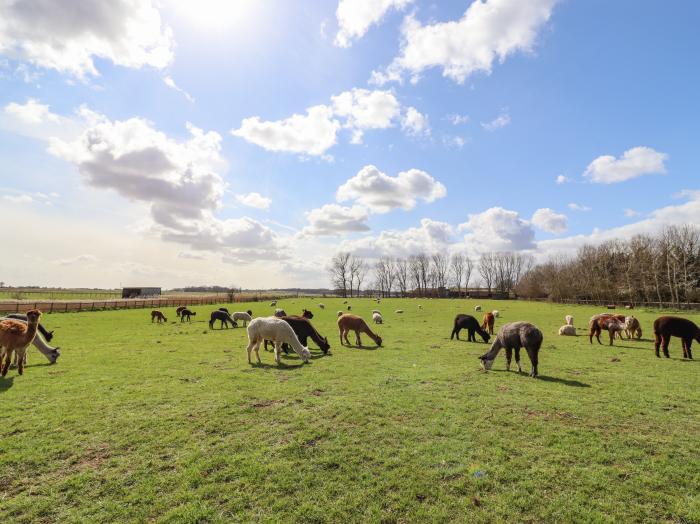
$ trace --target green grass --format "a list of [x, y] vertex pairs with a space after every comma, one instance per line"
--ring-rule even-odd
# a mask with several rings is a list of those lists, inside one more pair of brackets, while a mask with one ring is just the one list
[[[315, 326], [330, 339], [332, 355], [325, 357], [317, 350], [309, 366], [290, 355], [278, 369], [271, 353], [261, 352], [263, 367], [247, 365], [245, 329], [208, 331], [206, 321], [213, 306], [197, 307], [197, 322], [181, 325], [168, 310], [168, 325], [151, 324], [148, 310], [46, 315], [44, 320], [64, 352], [57, 365], [51, 367], [35, 349], [30, 350], [30, 365], [22, 378], [13, 369], [0, 385], [0, 515], [11, 522], [244, 522], [259, 521], [282, 522], [700, 522], [700, 361], [682, 361], [679, 341], [673, 339], [670, 360], [655, 358], [650, 337], [651, 323], [658, 313], [636, 310], [644, 330], [644, 341], [618, 341], [614, 347], [589, 345], [587, 336], [559, 337], [556, 333], [568, 312], [581, 327], [598, 308], [481, 300], [483, 308], [503, 311], [496, 325], [515, 320], [531, 320], [545, 332], [538, 379], [506, 371], [502, 355], [489, 373], [480, 372], [477, 358], [488, 346], [449, 339], [454, 314], [473, 311], [474, 301], [410, 300], [352, 300], [353, 311], [369, 319], [371, 309], [382, 309], [386, 323], [378, 328], [386, 346], [377, 350], [339, 347], [335, 320], [342, 301], [326, 298], [324, 312], [312, 300], [291, 299], [278, 302], [290, 314], [313, 308]], [[237, 304], [259, 315], [271, 313], [267, 304]]]

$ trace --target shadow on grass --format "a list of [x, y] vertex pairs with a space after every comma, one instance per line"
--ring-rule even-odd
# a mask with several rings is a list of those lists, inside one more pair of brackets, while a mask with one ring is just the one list
[[382, 346], [378, 346], [350, 345], [345, 345], [341, 346], [350, 349], [360, 349], [368, 351], [373, 351], [382, 348]]
[[0, 379], [0, 393], [1, 393], [9, 389], [13, 386], [14, 376], [11, 377], [1, 378]]
[[254, 362], [251, 366], [252, 368], [267, 369], [271, 369], [275, 370], [284, 371], [294, 370], [302, 368], [305, 364], [302, 362], [294, 365], [290, 365], [283, 361], [278, 365], [275, 363], [271, 364], [263, 362], [261, 363]]
[[588, 384], [576, 380], [572, 380], [546, 376], [538, 375], [537, 379], [546, 382], [560, 383], [561, 384], [573, 387], [587, 387], [585, 388], [592, 387]]

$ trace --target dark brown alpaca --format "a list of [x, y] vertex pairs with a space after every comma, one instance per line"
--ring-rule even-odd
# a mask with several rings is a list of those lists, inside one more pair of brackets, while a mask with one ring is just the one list
[[483, 317], [482, 325], [481, 328], [489, 333], [489, 335], [494, 335], [494, 329], [495, 317], [492, 312], [487, 312]]
[[167, 319], [161, 311], [157, 310], [153, 310], [151, 313], [152, 324], [156, 319], [158, 323], [164, 322], [167, 322]]
[[184, 306], [179, 306], [176, 310], [176, 315], [177, 317], [181, 317], [181, 312], [186, 309], [188, 309]]
[[196, 316], [196, 312], [193, 312], [188, 309], [184, 308], [181, 312], [180, 318], [182, 323], [186, 318], [188, 322], [191, 322], [191, 316]]
[[684, 318], [669, 316], [663, 316], [658, 318], [654, 322], [653, 327], [655, 338], [655, 352], [657, 357], [660, 357], [659, 348], [661, 345], [665, 357], [669, 358], [668, 346], [672, 335], [681, 338], [683, 349], [683, 358], [692, 359], [691, 345], [693, 340], [700, 342], [700, 328], [693, 322]]
[[42, 313], [37, 310], [32, 310], [27, 313], [27, 323], [14, 319], [8, 319], [0, 321], [0, 374], [5, 377], [12, 361], [12, 356], [13, 352], [17, 353], [18, 372], [21, 376], [24, 370], [26, 350], [33, 341], [38, 330], [39, 319]]

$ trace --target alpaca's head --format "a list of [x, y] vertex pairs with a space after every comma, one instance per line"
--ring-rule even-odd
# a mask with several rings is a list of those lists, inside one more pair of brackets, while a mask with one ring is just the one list
[[302, 315], [304, 318], [311, 319], [313, 318], [313, 313], [310, 311], [306, 309], [303, 309], [303, 311]]
[[378, 347], [382, 345], [382, 340], [381, 336], [377, 335], [376, 336], [375, 341]]
[[54, 335], [54, 330], [47, 332], [46, 336], [45, 338], [47, 342], [51, 342], [52, 339]]
[[319, 346], [321, 350], [322, 350], [324, 354], [327, 354], [330, 348], [330, 345], [326, 337], [322, 337], [319, 343]]
[[490, 339], [490, 336], [488, 332], [484, 331], [483, 330], [480, 334], [485, 343], [488, 343]]
[[34, 309], [36, 310], [31, 310], [27, 312], [26, 317], [27, 315], [27, 321], [30, 322], [38, 322], [39, 319], [41, 315], [41, 311]]
[[486, 358], [486, 356], [481, 356], [480, 359], [480, 364], [482, 369], [486, 371], [490, 370], [492, 367], [493, 363], [495, 359], [491, 358]]
[[302, 347], [302, 351], [300, 355], [302, 360], [304, 363], [308, 363], [310, 359], [311, 355], [310, 350], [306, 347]]
[[250, 310], [248, 310], [246, 311], [248, 315], [252, 316], [252, 311]]

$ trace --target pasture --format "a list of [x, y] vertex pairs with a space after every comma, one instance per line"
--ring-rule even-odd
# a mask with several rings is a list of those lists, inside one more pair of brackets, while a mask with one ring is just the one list
[[[339, 346], [335, 312], [345, 308], [340, 299], [285, 299], [277, 304], [291, 314], [300, 314], [303, 306], [314, 311], [313, 325], [331, 342], [331, 354], [324, 357], [312, 342], [312, 363], [303, 366], [292, 352], [278, 369], [270, 352], [261, 351], [262, 367], [246, 364], [246, 329], [208, 330], [210, 306], [196, 306], [192, 324], [178, 322], [173, 308], [164, 309], [168, 323], [151, 324], [150, 309], [45, 315], [41, 322], [57, 332], [53, 344], [61, 346], [62, 356], [53, 367], [32, 347], [24, 377], [12, 370], [0, 383], [0, 515], [13, 522], [112, 522], [116, 521], [237, 522], [496, 522], [700, 522], [700, 358], [683, 362], [680, 340], [673, 338], [669, 360], [654, 357], [651, 324], [658, 312], [635, 310], [645, 332], [641, 341], [617, 340], [614, 347], [588, 343], [587, 319], [600, 308], [523, 302], [479, 300], [484, 310], [500, 309], [495, 330], [508, 321], [529, 320], [544, 332], [538, 379], [529, 379], [530, 362], [523, 353], [523, 373], [506, 372], [503, 351], [488, 374], [480, 371], [477, 357], [488, 349], [488, 344], [450, 340], [453, 317], [460, 312], [476, 315], [473, 300], [386, 299], [378, 305], [367, 299], [351, 299], [352, 311], [370, 322], [372, 309], [382, 310], [384, 325], [369, 324], [385, 341], [378, 350], [365, 335], [364, 350]], [[267, 303], [231, 304], [231, 311], [251, 309], [255, 317], [272, 314]], [[579, 337], [556, 335], [568, 312], [574, 315]], [[683, 314], [700, 324], [700, 314]]]

